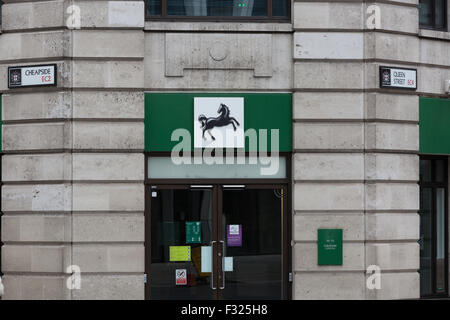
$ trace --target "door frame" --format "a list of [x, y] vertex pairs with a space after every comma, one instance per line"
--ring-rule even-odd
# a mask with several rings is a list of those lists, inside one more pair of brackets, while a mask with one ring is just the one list
[[[145, 154], [145, 210], [144, 214], [145, 222], [145, 240], [144, 244], [145, 252], [145, 273], [147, 281], [145, 283], [145, 300], [151, 300], [151, 292], [149, 283], [151, 258], [151, 198], [152, 186], [156, 186], [160, 189], [185, 189], [193, 185], [212, 185], [212, 210], [219, 213], [212, 215], [213, 233], [213, 237], [217, 239], [219, 223], [216, 220], [222, 210], [221, 206], [222, 193], [221, 193], [223, 185], [244, 185], [250, 189], [283, 189], [285, 194], [282, 203], [283, 207], [281, 211], [282, 215], [282, 231], [282, 300], [292, 300], [292, 294], [293, 273], [292, 268], [292, 196], [291, 171], [292, 153], [280, 153], [279, 155], [286, 158], [286, 179], [148, 179], [148, 157], [170, 156], [170, 152], [153, 152]], [[220, 298], [219, 288], [213, 294], [213, 300]], [[217, 266], [217, 260], [213, 258], [213, 271]], [[219, 283], [216, 283], [218, 288]]]

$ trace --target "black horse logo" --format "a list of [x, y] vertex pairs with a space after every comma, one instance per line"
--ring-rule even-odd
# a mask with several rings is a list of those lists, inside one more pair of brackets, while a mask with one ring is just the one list
[[216, 127], [223, 127], [231, 124], [235, 132], [237, 129], [235, 125], [240, 126], [239, 122], [233, 117], [230, 117], [230, 112], [229, 107], [221, 103], [218, 110], [219, 116], [215, 118], [208, 118], [203, 114], [198, 117], [198, 120], [201, 124], [202, 132], [202, 136], [205, 141], [206, 139], [205, 134], [206, 130], [214, 141], [215, 137], [211, 134], [210, 130]]

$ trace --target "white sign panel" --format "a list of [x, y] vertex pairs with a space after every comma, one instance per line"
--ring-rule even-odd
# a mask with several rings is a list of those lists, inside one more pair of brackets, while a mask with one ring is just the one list
[[204, 273], [208, 273], [212, 272], [212, 247], [210, 246], [202, 246], [201, 249], [201, 272]]
[[398, 68], [384, 67], [380, 67], [380, 88], [394, 88], [413, 89], [413, 90], [417, 89], [417, 70], [415, 69]]
[[194, 148], [244, 148], [244, 98], [231, 98], [226, 97], [222, 98], [194, 98]]
[[8, 67], [8, 87], [13, 88], [35, 86], [52, 86], [56, 85], [56, 65], [52, 64], [52, 65], [27, 66], [21, 67]]
[[223, 270], [226, 272], [233, 272], [233, 257], [223, 257]]

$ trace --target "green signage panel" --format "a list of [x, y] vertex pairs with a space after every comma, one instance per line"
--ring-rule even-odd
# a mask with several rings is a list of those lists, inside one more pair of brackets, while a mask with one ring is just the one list
[[[174, 130], [182, 128], [187, 130], [191, 133], [192, 139], [194, 136], [194, 123], [198, 126], [197, 119], [194, 119], [194, 98], [211, 97], [240, 97], [244, 99], [244, 117], [245, 119], [244, 130], [253, 129], [259, 134], [260, 130], [267, 130], [268, 136], [267, 146], [270, 152], [271, 142], [271, 129], [279, 129], [279, 152], [292, 152], [292, 95], [288, 93], [178, 93], [147, 93], [145, 96], [145, 151], [172, 151], [173, 147], [179, 143], [179, 141], [172, 141], [171, 137]], [[246, 138], [245, 145], [245, 151], [261, 151], [258, 146], [254, 149]], [[191, 147], [193, 150], [193, 138]]]
[[189, 222], [186, 222], [186, 242], [187, 244], [196, 243], [201, 243], [201, 222], [199, 221], [193, 221]]
[[341, 229], [318, 229], [318, 265], [342, 265], [343, 261], [343, 252], [342, 248], [343, 230]]
[[420, 139], [420, 153], [446, 155], [450, 154], [450, 99], [430, 98], [425, 98], [421, 97], [419, 101], [419, 117]]

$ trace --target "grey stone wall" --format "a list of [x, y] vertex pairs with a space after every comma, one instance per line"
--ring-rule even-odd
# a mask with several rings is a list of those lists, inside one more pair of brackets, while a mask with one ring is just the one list
[[[294, 135], [292, 212], [294, 299], [398, 299], [419, 297], [419, 215], [419, 131], [418, 95], [445, 97], [443, 81], [450, 78], [450, 33], [419, 30], [417, 0], [371, 2], [363, 1], [292, 1], [292, 23], [144, 22], [143, 1], [52, 0], [27, 2], [6, 0], [3, 9], [3, 24], [0, 36], [0, 90], [3, 94], [2, 225], [2, 261], [6, 299], [39, 299], [144, 298], [144, 92], [206, 91], [211, 92], [293, 92], [293, 118]], [[7, 66], [55, 62], [58, 67], [58, 88], [7, 90]], [[342, 266], [317, 267], [317, 228], [342, 228], [344, 232], [344, 258]], [[379, 89], [378, 69], [380, 65], [418, 68], [418, 92]], [[378, 265], [382, 272], [381, 290], [367, 290], [366, 270], [369, 265]], [[82, 290], [68, 290], [66, 284], [69, 265], [79, 265], [82, 272]], [[381, 15], [381, 29], [369, 30], [366, 25], [368, 5], [378, 5]], [[80, 6], [81, 29], [67, 29], [66, 24], [70, 4]]]
[[[3, 33], [0, 37], [0, 66], [2, 77], [0, 88], [3, 92], [3, 147], [2, 172], [4, 184], [2, 190], [2, 240], [5, 244], [2, 248], [2, 269], [4, 273], [5, 299], [144, 299], [144, 92], [144, 7], [142, 1], [55, 1], [6, 1], [3, 10]], [[58, 67], [58, 86], [54, 88], [42, 88], [7, 90], [6, 68], [11, 65], [37, 64], [35, 63], [56, 63]], [[67, 269], [70, 265], [80, 266], [81, 274], [81, 290], [68, 290], [66, 283], [70, 275]], [[79, 6], [81, 15], [81, 29], [68, 29], [66, 23], [71, 5]]]
[[[294, 299], [398, 299], [419, 297], [419, 248], [417, 242], [419, 231], [418, 149], [419, 145], [418, 110], [418, 98], [415, 92], [379, 89], [378, 65], [408, 66], [417, 67], [419, 63], [418, 12], [416, 7], [417, 1], [392, 1], [380, 3], [367, 3], [363, 1], [341, 2], [337, 1], [321, 2], [294, 1], [294, 8], [294, 200]], [[318, 267], [315, 259], [317, 248], [317, 228], [342, 228], [344, 233], [344, 257], [342, 266]], [[380, 266], [382, 274], [381, 290], [366, 289], [366, 268], [371, 265]], [[366, 25], [366, 8], [375, 4], [381, 9], [381, 29], [370, 31]]]

